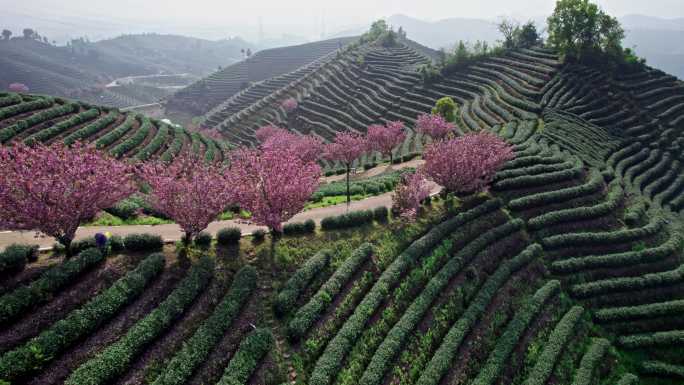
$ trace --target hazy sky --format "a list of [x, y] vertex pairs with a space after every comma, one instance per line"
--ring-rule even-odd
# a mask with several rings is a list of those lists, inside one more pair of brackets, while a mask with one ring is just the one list
[[[149, 31], [162, 30], [173, 25], [183, 27], [181, 32], [198, 31], [195, 35], [201, 35], [203, 30], [245, 35], [257, 33], [260, 18], [267, 36], [288, 33], [310, 36], [320, 35], [323, 28], [330, 33], [361, 24], [367, 24], [372, 20], [398, 13], [429, 20], [436, 20], [450, 17], [495, 18], [502, 15], [514, 16], [521, 19], [545, 16], [552, 11], [555, 0], [391, 0], [239, 0], [53, 0], [0, 0], [0, 24], [11, 24], [12, 15], [30, 16], [47, 23], [60, 24], [66, 27], [77, 18], [89, 18], [94, 27], [115, 30], [119, 26], [134, 24], [139, 28]], [[684, 17], [684, 0], [598, 0], [599, 4], [610, 13], [619, 16], [635, 13], [671, 18]]]

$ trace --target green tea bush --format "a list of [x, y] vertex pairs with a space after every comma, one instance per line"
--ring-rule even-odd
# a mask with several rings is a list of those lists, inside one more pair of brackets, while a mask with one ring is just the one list
[[17, 272], [23, 270], [25, 266], [28, 262], [32, 262], [36, 260], [38, 255], [38, 245], [28, 245], [12, 244], [7, 246], [3, 252], [0, 252], [0, 274], [11, 272]]
[[157, 251], [162, 249], [164, 244], [163, 240], [160, 235], [146, 234], [129, 234], [124, 237], [124, 243], [125, 249], [132, 252], [153, 251]]
[[294, 310], [299, 297], [316, 275], [328, 266], [332, 255], [332, 251], [325, 249], [320, 251], [306, 261], [303, 266], [299, 268], [285, 284], [283, 288], [278, 294], [275, 301], [274, 306], [277, 315], [282, 316], [288, 314]]
[[237, 227], [229, 227], [220, 229], [217, 233], [217, 240], [218, 244], [225, 246], [227, 245], [238, 244], [240, 240], [242, 235], [241, 233], [241, 229]]
[[76, 343], [117, 314], [123, 307], [141, 294], [149, 282], [163, 270], [165, 260], [163, 254], [153, 254], [144, 259], [137, 267], [81, 307], [71, 312], [64, 318], [58, 321], [35, 337], [24, 344], [0, 356], [0, 378], [9, 381], [19, 378], [33, 371], [43, 367], [68, 348]]
[[102, 384], [107, 383], [125, 371], [140, 351], [162, 333], [191, 305], [194, 300], [207, 285], [214, 271], [213, 261], [208, 257], [203, 257], [191, 269], [188, 274], [171, 293], [150, 313], [131, 327], [126, 334], [77, 368], [65, 381], [65, 385]]
[[44, 272], [38, 279], [25, 286], [20, 287], [11, 292], [5, 294], [0, 297], [0, 322], [5, 322], [15, 318], [20, 315], [25, 311], [38, 304], [48, 301], [53, 293], [73, 282], [74, 279], [90, 268], [103, 261], [105, 257], [98, 249], [89, 249], [80, 253], [77, 257], [67, 260], [61, 264], [53, 267]]
[[231, 359], [224, 371], [223, 377], [216, 385], [237, 385], [248, 384], [249, 379], [258, 366], [260, 362], [272, 348], [275, 344], [275, 340], [270, 330], [265, 328], [256, 330], [246, 337], [240, 344], [237, 351]]

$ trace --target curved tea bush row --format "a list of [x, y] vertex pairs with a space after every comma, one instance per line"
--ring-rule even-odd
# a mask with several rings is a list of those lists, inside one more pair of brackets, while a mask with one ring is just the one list
[[571, 287], [571, 291], [574, 296], [582, 298], [586, 298], [607, 293], [628, 291], [633, 290], [640, 290], [648, 288], [672, 285], [684, 281], [684, 264], [676, 269], [662, 272], [645, 274], [641, 276], [612, 278], [574, 285]]
[[574, 233], [556, 235], [544, 238], [542, 242], [546, 249], [553, 249], [565, 247], [590, 246], [633, 242], [659, 233], [665, 225], [665, 220], [662, 218], [657, 218], [653, 221], [644, 227], [639, 228], [625, 229], [612, 232], [596, 232]]
[[143, 117], [142, 124], [134, 134], [119, 144], [110, 151], [112, 155], [118, 158], [122, 156], [134, 148], [140, 145], [145, 139], [148, 136], [149, 132], [152, 128], [152, 124], [149, 118]]
[[247, 302], [256, 287], [257, 274], [256, 269], [250, 266], [246, 266], [237, 273], [229, 290], [210, 316], [183, 345], [182, 349], [171, 359], [157, 379], [152, 384], [157, 385], [184, 384], [200, 363], [206, 359], [214, 347], [222, 338]]
[[289, 338], [296, 340], [304, 336], [306, 332], [320, 316], [325, 309], [332, 301], [354, 274], [368, 259], [371, 255], [373, 251], [371, 244], [365, 243], [355, 250], [353, 254], [344, 262], [309, 301], [306, 305], [302, 306], [295, 314], [288, 326], [288, 334]]
[[274, 305], [275, 312], [279, 315], [285, 315], [293, 311], [295, 308], [299, 297], [309, 284], [314, 277], [316, 275], [328, 266], [332, 255], [332, 251], [325, 249], [320, 251], [306, 261], [302, 267], [295, 272], [292, 276], [285, 284], [283, 288], [277, 295]]
[[546, 302], [560, 291], [560, 281], [552, 280], [547, 283], [534, 294], [532, 298], [525, 303], [516, 313], [514, 317], [508, 324], [502, 335], [498, 338], [497, 343], [486, 362], [475, 379], [472, 383], [474, 385], [486, 385], [494, 383], [504, 368], [510, 355], [531, 323], [539, 314], [542, 310]]
[[49, 300], [52, 293], [73, 282], [73, 280], [86, 270], [103, 261], [105, 257], [98, 249], [89, 249], [80, 253], [78, 256], [48, 270], [41, 275], [40, 278], [26, 286], [21, 287], [0, 297], [0, 322], [3, 323], [16, 317], [33, 306]]
[[548, 165], [560, 163], [564, 163], [568, 158], [558, 154], [552, 155], [535, 155], [520, 157], [516, 153], [516, 158], [507, 162], [503, 167], [501, 173], [507, 170], [517, 169], [530, 166], [541, 165], [543, 164]]
[[629, 226], [635, 226], [640, 220], [646, 216], [646, 212], [648, 208], [648, 204], [647, 200], [643, 198], [639, 198], [631, 205], [625, 209], [624, 219], [626, 224]]
[[545, 385], [552, 374], [556, 364], [568, 342], [574, 334], [575, 329], [585, 310], [580, 306], [573, 306], [563, 317], [554, 328], [544, 346], [543, 350], [539, 355], [535, 364], [523, 385]]
[[110, 111], [106, 116], [102, 117], [94, 122], [87, 125], [83, 127], [64, 138], [63, 142], [67, 145], [71, 145], [77, 141], [85, 139], [93, 135], [106, 127], [111, 124], [115, 122], [119, 114], [117, 111]]
[[593, 383], [595, 370], [605, 355], [611, 343], [608, 340], [600, 338], [594, 338], [586, 353], [583, 356], [580, 363], [580, 366], [576, 372], [573, 380], [572, 385], [589, 385]]
[[137, 118], [134, 114], [129, 114], [126, 118], [124, 122], [97, 140], [96, 147], [99, 149], [106, 147], [112, 144], [122, 137], [133, 127], [135, 123]]
[[174, 157], [178, 155], [182, 149], [186, 137], [185, 130], [181, 127], [174, 127], [174, 138], [167, 148], [161, 156], [161, 160], [165, 162], [171, 161]]
[[[69, 114], [78, 110], [80, 105], [73, 103], [68, 103], [70, 104], [58, 105], [49, 109], [38, 112], [24, 119], [18, 121], [12, 125], [4, 128], [0, 130], [0, 144], [8, 141], [18, 134], [35, 125], [46, 121], [53, 118]], [[48, 104], [53, 106], [53, 103]]]
[[223, 377], [216, 385], [240, 385], [247, 384], [252, 374], [257, 368], [259, 363], [273, 347], [275, 343], [275, 339], [270, 330], [263, 328], [256, 330], [246, 337], [240, 344], [239, 348], [231, 359], [224, 371]]
[[15, 104], [21, 103], [22, 99], [20, 95], [15, 93], [12, 93], [5, 96], [0, 97], [0, 107], [6, 107]]
[[684, 300], [673, 300], [668, 302], [651, 303], [639, 305], [598, 309], [594, 314], [594, 318], [596, 322], [603, 323], [624, 321], [647, 318], [655, 318], [665, 316], [679, 315], [684, 313]]
[[684, 365], [677, 365], [664, 362], [660, 361], [647, 361], [642, 363], [639, 372], [660, 377], [677, 378], [684, 379]]
[[529, 220], [528, 225], [531, 229], [536, 230], [566, 222], [586, 220], [595, 218], [609, 214], [617, 208], [622, 201], [624, 191], [617, 178], [608, 187], [608, 196], [606, 201], [594, 206], [587, 206], [560, 210], [540, 215]]
[[73, 311], [63, 319], [58, 321], [37, 336], [21, 346], [0, 356], [0, 378], [9, 381], [23, 376], [30, 372], [41, 368], [68, 348], [93, 331], [116, 314], [121, 309], [142, 293], [149, 282], [163, 270], [165, 261], [163, 254], [152, 254], [144, 260], [134, 269], [118, 280], [114, 284], [80, 308]]
[[51, 106], [55, 103], [55, 99], [48, 97], [31, 101], [0, 108], [0, 120], [2, 120], [22, 113], [39, 109], [47, 108]]
[[148, 344], [168, 328], [174, 320], [182, 314], [192, 303], [197, 296], [207, 285], [213, 273], [214, 265], [212, 260], [208, 257], [203, 257], [193, 266], [188, 274], [165, 300], [158, 305], [154, 310], [130, 328], [126, 334], [117, 341], [77, 368], [65, 381], [65, 385], [88, 385], [105, 384], [125, 371], [135, 356]]
[[600, 172], [592, 170], [588, 181], [582, 185], [556, 190], [534, 194], [512, 200], [508, 203], [508, 207], [515, 211], [521, 211], [526, 209], [559, 203], [578, 198], [598, 192], [604, 187], [604, 179]]
[[588, 269], [616, 267], [615, 268], [658, 261], [667, 257], [680, 250], [682, 245], [682, 236], [676, 233], [665, 243], [656, 247], [643, 250], [603, 255], [593, 255], [566, 259], [554, 262], [551, 266], [551, 270], [557, 273], [562, 273], [566, 274], [573, 273]]
[[618, 338], [618, 344], [627, 348], [639, 348], [657, 346], [681, 346], [684, 342], [684, 330], [671, 330], [669, 331], [655, 332], [622, 336]]
[[407, 339], [429, 309], [437, 297], [441, 295], [452, 278], [462, 270], [465, 265], [480, 252], [500, 239], [510, 235], [522, 229], [524, 225], [523, 220], [512, 220], [479, 236], [446, 262], [440, 271], [435, 274], [425, 287], [418, 297], [416, 297], [400, 319], [391, 329], [376, 351], [358, 384], [369, 385], [379, 384], [392, 362], [393, 358], [397, 355]]
[[494, 274], [489, 277], [458, 321], [452, 326], [418, 380], [416, 385], [437, 385], [451, 366], [459, 348], [468, 333], [486, 310], [488, 306], [498, 291], [508, 280], [513, 273], [530, 263], [533, 259], [538, 258], [542, 255], [542, 247], [538, 244], [533, 244], [513, 259], [502, 263]]
[[0, 275], [9, 272], [15, 272], [22, 271], [27, 263], [36, 260], [38, 255], [38, 245], [30, 245], [12, 244], [7, 246], [3, 252], [0, 252]]
[[44, 142], [60, 134], [66, 130], [72, 127], [94, 119], [100, 115], [100, 110], [93, 108], [77, 114], [46, 129], [41, 130], [25, 139], [24, 142], [29, 145], [33, 145], [36, 141], [40, 142]]
[[509, 169], [498, 172], [495, 176], [495, 181], [499, 181], [522, 176], [544, 174], [561, 171], [572, 168], [574, 164], [573, 162], [563, 162], [561, 163], [543, 164], [539, 164], [527, 167]]
[[536, 175], [525, 175], [497, 181], [491, 186], [496, 190], [505, 190], [525, 188], [551, 184], [581, 177], [583, 174], [583, 167], [582, 163], [579, 159], [575, 159], [574, 167], [559, 171]]
[[152, 140], [142, 149], [136, 154], [135, 158], [138, 160], [143, 161], [147, 160], [160, 149], [167, 140], [169, 136], [170, 132], [170, 128], [167, 124], [160, 123], [160, 126], [156, 134]]
[[639, 377], [635, 375], [630, 373], [625, 373], [620, 379], [617, 384], [618, 385], [635, 385], [639, 384]]
[[327, 385], [337, 373], [345, 356], [352, 347], [354, 342], [363, 331], [365, 325], [390, 291], [401, 279], [407, 271], [419, 261], [421, 257], [438, 244], [446, 237], [466, 223], [501, 207], [501, 202], [497, 200], [491, 200], [433, 227], [427, 234], [415, 241], [402, 252], [382, 274], [336, 335], [329, 343], [323, 353], [319, 358], [310, 376], [310, 385]]

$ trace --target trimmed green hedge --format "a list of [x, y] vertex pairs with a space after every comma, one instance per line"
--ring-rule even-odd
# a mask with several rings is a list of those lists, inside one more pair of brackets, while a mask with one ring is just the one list
[[628, 207], [627, 207], [625, 211], [624, 218], [626, 224], [631, 227], [636, 226], [640, 222], [642, 218], [646, 217], [646, 212], [648, 208], [648, 201], [644, 198], [637, 198], [636, 202]]
[[150, 251], [154, 251], [161, 250], [164, 244], [162, 239], [160, 235], [148, 234], [144, 233], [142, 234], [130, 234], [125, 236], [123, 240], [125, 249], [132, 252]]
[[539, 230], [551, 226], [567, 222], [592, 219], [606, 215], [614, 211], [622, 201], [624, 190], [620, 184], [620, 180], [616, 178], [609, 186], [608, 196], [606, 201], [592, 206], [587, 206], [565, 209], [551, 212], [540, 215], [529, 220], [528, 227], [533, 230]]
[[95, 134], [116, 121], [119, 115], [119, 111], [110, 111], [106, 116], [102, 117], [94, 122], [87, 125], [83, 127], [64, 138], [63, 142], [67, 145], [71, 145], [77, 141], [85, 139]]
[[11, 105], [6, 107], [0, 108], [0, 121], [9, 117], [33, 110], [47, 108], [51, 106], [55, 103], [55, 99], [50, 97], [43, 97], [33, 101], [23, 102], [19, 104]]
[[125, 335], [77, 368], [65, 381], [65, 385], [88, 385], [105, 384], [124, 372], [138, 353], [148, 344], [162, 333], [191, 305], [194, 300], [206, 286], [213, 275], [214, 263], [209, 257], [202, 257], [191, 269], [188, 274], [170, 294], [150, 313], [131, 327]]
[[444, 265], [439, 272], [433, 276], [418, 297], [416, 297], [400, 319], [391, 329], [373, 356], [359, 383], [365, 385], [373, 385], [380, 384], [383, 377], [396, 356], [406, 341], [435, 301], [443, 292], [452, 278], [458, 274], [476, 255], [499, 240], [512, 234], [522, 229], [524, 225], [523, 220], [513, 220], [482, 234], [463, 248]]
[[373, 251], [371, 244], [365, 243], [358, 248], [354, 252], [347, 260], [345, 260], [335, 272], [309, 301], [297, 311], [288, 325], [288, 336], [293, 340], [297, 340], [305, 335], [306, 331], [312, 326], [326, 308], [354, 274], [368, 259], [371, 255]]
[[77, 114], [63, 121], [57, 123], [45, 129], [39, 131], [25, 139], [24, 143], [31, 145], [37, 142], [44, 142], [58, 135], [72, 127], [97, 118], [100, 114], [100, 110], [93, 108]]
[[581, 359], [579, 367], [575, 373], [573, 380], [572, 385], [590, 385], [594, 383], [594, 375], [597, 367], [601, 362], [607, 351], [610, 346], [610, 342], [606, 339], [598, 338], [594, 338], [590, 346]]
[[275, 300], [274, 309], [277, 315], [281, 316], [291, 313], [295, 308], [299, 297], [316, 275], [327, 267], [330, 262], [332, 254], [331, 250], [324, 249], [320, 251], [306, 261], [303, 266], [296, 271], [293, 275], [285, 284], [283, 288], [278, 294]]
[[283, 234], [289, 236], [308, 234], [311, 234], [315, 232], [316, 225], [312, 218], [304, 222], [288, 223], [283, 226]]
[[513, 273], [530, 263], [533, 259], [538, 258], [542, 255], [543, 251], [539, 244], [532, 244], [516, 257], [501, 264], [494, 274], [490, 276], [480, 289], [458, 321], [452, 326], [418, 380], [416, 385], [437, 385], [452, 365], [458, 350], [466, 336], [485, 311], [497, 292], [508, 280]]
[[26, 264], [36, 260], [38, 255], [38, 246], [36, 245], [10, 244], [12, 245], [7, 246], [3, 252], [0, 252], [0, 274], [8, 272], [17, 272], [23, 270]]
[[217, 385], [240, 385], [247, 384], [252, 374], [256, 369], [261, 361], [272, 348], [275, 344], [275, 340], [270, 330], [264, 328], [256, 330], [244, 339], [240, 344], [239, 348], [226, 367], [223, 376]]
[[43, 367], [71, 346], [96, 329], [119, 312], [123, 307], [141, 294], [149, 282], [163, 270], [165, 261], [163, 254], [153, 254], [141, 262], [136, 268], [128, 273], [103, 292], [93, 298], [82, 307], [71, 312], [63, 319], [57, 322], [23, 345], [0, 356], [0, 378], [11, 381]]
[[75, 278], [88, 269], [103, 261], [105, 257], [98, 249], [89, 249], [80, 253], [77, 257], [70, 259], [59, 265], [51, 268], [44, 272], [39, 278], [28, 285], [20, 287], [11, 292], [0, 297], [0, 322], [5, 322], [14, 318], [20, 315], [25, 311], [38, 304], [48, 301], [53, 293], [73, 282]]
[[545, 385], [553, 372], [554, 368], [564, 349], [568, 342], [574, 334], [575, 328], [584, 313], [584, 309], [580, 306], [574, 306], [562, 318], [551, 333], [544, 346], [542, 351], [538, 357], [536, 362], [530, 373], [524, 383], [524, 385]]
[[195, 332], [188, 340], [184, 342], [183, 346], [168, 363], [162, 373], [152, 384], [156, 385], [162, 385], [184, 384], [194, 371], [209, 355], [216, 344], [220, 341], [249, 299], [256, 287], [257, 273], [254, 267], [246, 266], [237, 273], [228, 292], [217, 306], [212, 314]]
[[601, 268], [608, 268], [612, 267], [616, 268], [658, 261], [663, 259], [681, 250], [682, 244], [682, 236], [676, 233], [666, 242], [656, 247], [637, 251], [632, 251], [614, 254], [598, 255], [594, 255], [571, 258], [559, 261], [555, 261], [551, 266], [551, 270], [556, 273], [570, 274], [579, 272], [583, 270]]
[[174, 137], [171, 143], [161, 156], [160, 159], [165, 162], [171, 161], [174, 157], [178, 155], [182, 149], [183, 144], [187, 136], [184, 129], [181, 127], [175, 127], [173, 135]]
[[514, 317], [507, 325], [502, 335], [497, 339], [497, 343], [486, 362], [471, 385], [484, 385], [493, 384], [499, 376], [505, 367], [510, 355], [529, 326], [532, 322], [542, 310], [546, 302], [560, 291], [561, 286], [559, 281], [553, 280], [548, 282], [542, 287], [516, 312]]
[[676, 269], [662, 272], [645, 274], [640, 276], [612, 278], [573, 285], [570, 290], [574, 296], [581, 298], [586, 298], [607, 293], [620, 292], [635, 290], [641, 290], [656, 287], [673, 285], [684, 281], [684, 264]]
[[559, 154], [556, 154], [552, 156], [535, 155], [523, 157], [516, 157], [515, 159], [511, 160], [504, 165], [500, 173], [504, 172], [507, 170], [517, 169], [526, 167], [530, 166], [543, 165], [562, 164], [566, 162], [567, 158]]
[[216, 236], [218, 244], [223, 245], [239, 244], [242, 235], [240, 227], [229, 227], [227, 228], [223, 228], [218, 231]]
[[633, 349], [638, 348], [661, 346], [682, 346], [684, 343], [684, 330], [671, 330], [669, 331], [655, 332], [629, 335], [618, 337], [618, 344], [624, 347]]
[[358, 211], [352, 211], [345, 214], [323, 218], [321, 222], [321, 228], [326, 231], [333, 230], [350, 228], [367, 224], [372, 223], [374, 219], [374, 214], [372, 210], [362, 210]]
[[575, 163], [567, 161], [561, 163], [541, 164], [537, 164], [526, 167], [513, 168], [500, 171], [495, 175], [494, 182], [523, 176], [543, 174], [562, 171], [571, 168]]
[[390, 291], [415, 264], [419, 262], [421, 258], [445, 238], [458, 229], [464, 224], [501, 207], [501, 201], [497, 199], [487, 201], [472, 209], [433, 227], [427, 234], [415, 241], [402, 252], [382, 274], [336, 335], [328, 344], [324, 352], [319, 358], [311, 374], [309, 385], [328, 385], [339, 370], [344, 358], [364, 329], [365, 325]]
[[610, 232], [595, 232], [573, 233], [556, 235], [544, 238], [542, 242], [546, 249], [555, 249], [565, 247], [591, 246], [617, 244], [633, 242], [642, 239], [658, 234], [663, 228], [665, 224], [665, 219], [660, 216], [646, 226], [639, 228], [627, 229]]
[[511, 210], [517, 211], [564, 202], [569, 200], [578, 198], [598, 192], [603, 188], [604, 184], [603, 178], [600, 172], [596, 171], [591, 171], [588, 183], [577, 186], [546, 192], [534, 194], [511, 200], [508, 205]]

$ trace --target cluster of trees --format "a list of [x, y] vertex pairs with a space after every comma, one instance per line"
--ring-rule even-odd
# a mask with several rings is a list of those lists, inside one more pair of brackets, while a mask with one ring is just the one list
[[[49, 40], [47, 37], [39, 35], [37, 31], [30, 28], [26, 28], [22, 30], [22, 35], [24, 39], [36, 40], [49, 44]], [[13, 33], [12, 31], [7, 29], [2, 29], [2, 36], [4, 40], [8, 40], [12, 37]]]
[[505, 49], [524, 48], [528, 48], [542, 43], [542, 40], [533, 21], [529, 21], [521, 26], [519, 22], [513, 20], [504, 18], [497, 26], [498, 31], [503, 35], [504, 39], [502, 43]]

